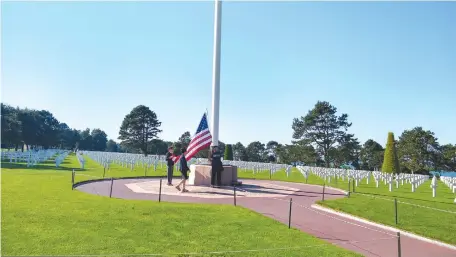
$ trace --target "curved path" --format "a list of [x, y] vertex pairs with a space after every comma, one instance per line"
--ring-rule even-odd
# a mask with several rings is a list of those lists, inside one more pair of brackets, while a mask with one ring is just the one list
[[[290, 199], [292, 197], [292, 227], [342, 247], [362, 254], [366, 256], [382, 256], [389, 257], [398, 256], [398, 241], [396, 236], [393, 232], [342, 217], [317, 210], [311, 207], [314, 202], [322, 199], [322, 187], [297, 183], [273, 181], [247, 180], [242, 180], [244, 185], [236, 191], [236, 204], [245, 207], [284, 223], [288, 225], [288, 218]], [[232, 187], [225, 187], [221, 189], [214, 189], [206, 187], [188, 187], [190, 193], [180, 193], [173, 187], [169, 187], [163, 182], [161, 200], [172, 202], [210, 203], [219, 204], [234, 204], [234, 192]], [[121, 179], [113, 181], [112, 198], [137, 199], [158, 201], [158, 195], [160, 184], [159, 179], [148, 178], [140, 179]], [[456, 257], [456, 251], [443, 247], [405, 236], [401, 236], [401, 251], [403, 257]], [[109, 196], [111, 184], [110, 180], [82, 183], [75, 188], [84, 192], [106, 196]], [[325, 188], [325, 199], [331, 199], [345, 197], [341, 190]]]

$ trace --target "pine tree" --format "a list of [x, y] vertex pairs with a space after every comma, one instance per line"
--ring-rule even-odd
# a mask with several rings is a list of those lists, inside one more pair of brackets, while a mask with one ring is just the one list
[[227, 144], [225, 148], [224, 156], [224, 160], [233, 160], [233, 155], [232, 146], [231, 144]]
[[382, 172], [393, 173], [400, 173], [400, 169], [399, 162], [397, 155], [396, 144], [394, 139], [394, 135], [391, 131], [388, 134], [387, 142], [384, 154], [384, 158], [382, 166]]

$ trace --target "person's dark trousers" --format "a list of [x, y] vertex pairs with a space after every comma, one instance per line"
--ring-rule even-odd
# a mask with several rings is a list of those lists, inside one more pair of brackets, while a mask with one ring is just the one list
[[216, 178], [217, 186], [221, 186], [221, 171], [219, 170], [217, 170], [216, 174], [217, 180]]
[[212, 168], [211, 171], [211, 186], [215, 186], [216, 184], [216, 169]]
[[169, 165], [168, 167], [167, 165], [167, 175], [168, 185], [172, 184], [173, 170], [173, 165]]
[[214, 186], [221, 186], [221, 173], [218, 169], [214, 168], [212, 168], [211, 173], [211, 185]]

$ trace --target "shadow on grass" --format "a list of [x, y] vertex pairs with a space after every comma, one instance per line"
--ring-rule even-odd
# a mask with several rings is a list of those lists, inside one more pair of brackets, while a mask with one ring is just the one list
[[[275, 194], [286, 196], [299, 196], [314, 197], [318, 197], [318, 195], [322, 195], [324, 193], [322, 192], [307, 191], [301, 190], [297, 190], [299, 191], [293, 190], [279, 188], [275, 188], [262, 186], [251, 185], [247, 185], [247, 187], [246, 188], [244, 184], [239, 188], [243, 188], [246, 192], [253, 193]], [[263, 189], [270, 190], [278, 190], [290, 192], [291, 193], [281, 193], [270, 191], [266, 191]], [[338, 193], [331, 193], [325, 192], [325, 195], [332, 195], [339, 196], [337, 195], [344, 196], [344, 194]], [[305, 193], [303, 194], [298, 194], [300, 193]]]
[[[271, 178], [273, 179], [265, 178], [257, 178], [243, 177], [239, 177], [239, 179], [259, 180], [262, 181], [270, 181], [275, 182], [273, 181], [284, 182], [297, 183], [303, 185], [321, 186], [323, 189], [324, 184], [309, 184], [304, 182], [298, 181], [285, 180], [278, 178], [279, 179]], [[307, 193], [321, 195], [323, 194], [323, 192], [307, 191], [301, 190], [295, 191], [295, 190], [279, 188], [283, 191], [296, 192]], [[333, 193], [325, 192], [325, 195], [344, 196], [346, 195], [342, 193]], [[241, 186], [241, 187], [245, 187], [246, 185], [250, 187], [258, 187], [267, 188], [269, 187], [259, 186], [255, 186], [246, 184]], [[298, 194], [291, 194], [289, 195], [294, 195], [299, 196]], [[327, 185], [325, 186], [329, 187], [332, 185]], [[268, 189], [272, 189], [274, 188], [270, 188]]]
[[[422, 199], [409, 197], [399, 196], [394, 196], [383, 194], [374, 193], [370, 193], [360, 192], [360, 194], [376, 196], [383, 196], [392, 198], [403, 199], [413, 200], [426, 202], [437, 203], [445, 204], [450, 205], [454, 205], [454, 203], [445, 202], [439, 201]], [[357, 194], [357, 192], [351, 192], [351, 194]]]
[[66, 171], [74, 171], [72, 170], [79, 171], [85, 171], [85, 169], [81, 169], [76, 167], [75, 168], [71, 167], [62, 167], [64, 166], [57, 167], [50, 162], [50, 164], [46, 165], [46, 161], [45, 163], [41, 163], [34, 166], [27, 167], [27, 163], [6, 163], [2, 162], [1, 164], [1, 168], [14, 169], [35, 170], [33, 169], [41, 170], [45, 170]]

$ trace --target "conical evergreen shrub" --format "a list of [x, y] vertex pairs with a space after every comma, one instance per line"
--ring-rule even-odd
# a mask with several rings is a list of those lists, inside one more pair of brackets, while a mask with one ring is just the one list
[[388, 134], [387, 142], [385, 150], [383, 163], [382, 166], [382, 172], [393, 173], [400, 173], [400, 169], [399, 162], [397, 155], [397, 152], [394, 138], [394, 134], [390, 131]]
[[227, 144], [225, 148], [224, 156], [224, 160], [233, 160], [233, 153], [232, 146], [231, 144]]

